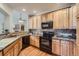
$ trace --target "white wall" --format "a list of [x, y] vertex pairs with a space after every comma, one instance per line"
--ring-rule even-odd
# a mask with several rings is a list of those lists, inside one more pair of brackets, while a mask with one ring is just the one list
[[0, 12], [2, 12], [5, 16], [5, 22], [4, 20], [5, 25], [5, 29], [9, 29], [10, 32], [12, 32], [12, 23], [11, 19], [12, 9], [8, 6], [5, 4], [0, 3]]
[[4, 20], [5, 25], [5, 29], [9, 29], [10, 32], [14, 32], [13, 27], [14, 29], [15, 24], [17, 24], [19, 19], [20, 13], [22, 13], [22, 16], [23, 20], [27, 20], [24, 22], [25, 27], [25, 31], [28, 31], [28, 15], [25, 13], [19, 11], [13, 10], [8, 6], [9, 5], [3, 4], [1, 2], [0, 7], [0, 12], [2, 12], [5, 16], [5, 22]]
[[0, 11], [0, 34], [2, 34], [3, 29], [3, 25], [5, 18], [4, 13], [3, 15]]
[[13, 27], [17, 24], [21, 24], [19, 22], [20, 18], [19, 20], [20, 16], [21, 13], [22, 15], [22, 20], [25, 20], [23, 24], [24, 24], [25, 28], [25, 31], [28, 31], [28, 15], [26, 13], [19, 11], [13, 10], [11, 18], [12, 18], [13, 26]]

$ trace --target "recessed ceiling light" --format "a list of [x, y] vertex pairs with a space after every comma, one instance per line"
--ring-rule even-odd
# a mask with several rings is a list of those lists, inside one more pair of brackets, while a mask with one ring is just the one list
[[22, 11], [26, 11], [27, 10], [23, 8]]
[[36, 13], [38, 11], [33, 11], [33, 13]]

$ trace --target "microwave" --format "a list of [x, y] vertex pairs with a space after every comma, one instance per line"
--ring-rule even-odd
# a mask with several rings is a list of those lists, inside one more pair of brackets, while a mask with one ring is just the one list
[[52, 29], [53, 27], [53, 21], [49, 21], [51, 22], [42, 22], [41, 25], [42, 29]]

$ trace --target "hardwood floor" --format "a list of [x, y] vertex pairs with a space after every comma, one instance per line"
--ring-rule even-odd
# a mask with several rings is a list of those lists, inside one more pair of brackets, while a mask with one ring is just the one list
[[40, 49], [30, 46], [28, 47], [21, 51], [22, 52], [18, 55], [21, 56], [51, 56], [51, 55], [39, 50]]

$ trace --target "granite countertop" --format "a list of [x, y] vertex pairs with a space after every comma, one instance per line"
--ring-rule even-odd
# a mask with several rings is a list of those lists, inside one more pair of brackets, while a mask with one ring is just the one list
[[2, 50], [9, 45], [15, 41], [22, 36], [18, 36], [16, 37], [7, 38], [0, 40], [0, 50]]
[[0, 52], [2, 50], [9, 45], [18, 39], [24, 36], [28, 36], [30, 34], [23, 34], [25, 35], [14, 36], [16, 37], [11, 37], [3, 39], [0, 40]]
[[73, 39], [72, 39], [60, 37], [53, 36], [55, 37], [52, 37], [52, 39], [57, 39], [61, 40], [70, 41], [75, 42], [77, 40]]

